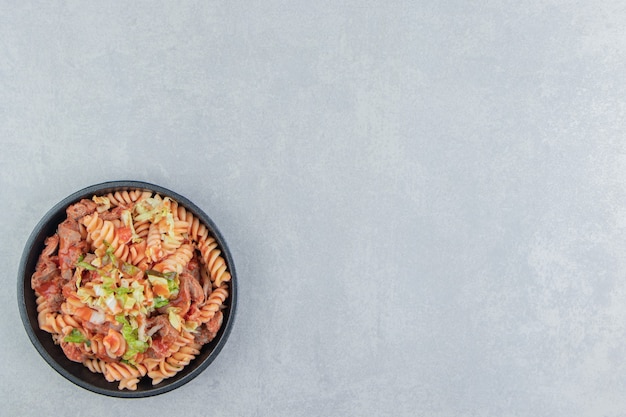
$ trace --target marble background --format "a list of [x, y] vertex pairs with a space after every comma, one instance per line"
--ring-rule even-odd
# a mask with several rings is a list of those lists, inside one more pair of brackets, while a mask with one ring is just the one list
[[[361, 416], [626, 416], [626, 29], [626, 7], [620, 1], [279, 1], [212, 1], [188, 2], [0, 2], [0, 190], [5, 214], [0, 225], [0, 261], [4, 291], [0, 292], [0, 396], [3, 414], [14, 416], [78, 415]], [[20, 322], [16, 294], [17, 267], [26, 239], [41, 216], [64, 196], [91, 184], [118, 179], [136, 179], [160, 184], [192, 199], [217, 222], [233, 253], [239, 275], [239, 311], [232, 335], [218, 359], [201, 376], [174, 392], [143, 400], [112, 399], [77, 388], [48, 367], [32, 346]]]

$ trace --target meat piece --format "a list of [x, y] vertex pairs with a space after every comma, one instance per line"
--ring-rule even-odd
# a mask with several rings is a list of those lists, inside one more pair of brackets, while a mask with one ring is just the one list
[[103, 220], [111, 221], [116, 220], [121, 218], [121, 215], [124, 210], [127, 210], [127, 208], [123, 206], [117, 206], [109, 211], [105, 211], [105, 212], [99, 214], [99, 218]]
[[52, 311], [60, 312], [61, 311], [61, 307], [64, 301], [65, 301], [65, 297], [60, 293], [51, 293], [46, 296], [46, 300], [48, 304], [48, 308]]
[[36, 278], [32, 280], [34, 284], [33, 289], [39, 294], [44, 297], [48, 305], [48, 308], [53, 311], [60, 311], [60, 307], [64, 300], [62, 293], [60, 275], [57, 269], [57, 272], [51, 280], [46, 282], [38, 281]]
[[71, 218], [66, 218], [58, 227], [57, 233], [58, 233], [60, 240], [60, 249], [61, 249], [75, 243], [79, 242], [81, 239], [81, 235], [79, 230], [79, 226], [77, 221]]
[[57, 231], [59, 238], [59, 252], [58, 250], [59, 264], [63, 280], [68, 281], [72, 278], [72, 268], [74, 267], [80, 256], [88, 250], [88, 245], [86, 241], [82, 239], [77, 221], [71, 218], [68, 218], [59, 225]]
[[40, 268], [37, 269], [35, 273], [37, 279], [41, 282], [48, 282], [54, 280], [59, 273], [59, 270], [57, 266], [54, 262], [50, 261], [51, 262], [42, 263]]
[[45, 297], [47, 303], [49, 308], [54, 311], [59, 311], [63, 300], [61, 293], [61, 278], [60, 271], [57, 265], [57, 257], [53, 255], [57, 248], [59, 240], [59, 238], [56, 234], [46, 239], [45, 243], [45, 247], [40, 256], [35, 271], [31, 277], [31, 287], [39, 294]]
[[83, 363], [86, 357], [85, 353], [81, 350], [79, 345], [75, 343], [66, 342], [62, 341], [60, 344], [62, 349], [67, 357], [72, 361]]
[[183, 269], [183, 273], [189, 274], [193, 277], [199, 282], [201, 281], [200, 271], [199, 264], [197, 256], [197, 254], [194, 250], [194, 254], [192, 258], [188, 263]]
[[76, 221], [78, 220], [86, 215], [91, 214], [95, 211], [97, 206], [96, 203], [91, 200], [87, 199], [83, 199], [76, 203], [70, 206], [66, 209], [66, 213], [69, 218]]
[[164, 315], [158, 315], [147, 320], [146, 324], [147, 334], [153, 336], [152, 346], [146, 351], [146, 355], [151, 358], [160, 359], [165, 357], [169, 351], [170, 348], [178, 338], [179, 333], [170, 323], [168, 318]]
[[145, 353], [146, 357], [153, 359], [162, 359], [166, 357], [170, 351], [171, 345], [167, 344], [162, 339], [156, 338], [158, 339], [153, 339], [151, 346]]
[[209, 331], [213, 333], [217, 333], [219, 330], [223, 322], [223, 315], [222, 311], [217, 311], [213, 317], [206, 323], [206, 325]]
[[120, 332], [122, 328], [122, 324], [117, 322], [107, 321], [101, 324], [95, 324], [90, 321], [86, 320], [82, 323], [84, 328], [88, 331], [93, 334], [98, 334], [107, 335], [110, 329]]
[[58, 247], [59, 241], [59, 237], [56, 233], [46, 239], [44, 243], [45, 247], [40, 256], [40, 259], [49, 259], [56, 251]]
[[209, 331], [205, 325], [203, 325], [197, 329], [195, 335], [195, 342], [201, 345], [203, 345], [210, 342], [215, 336], [216, 335]]
[[171, 300], [169, 305], [160, 309], [160, 313], [165, 313], [168, 307], [175, 307], [179, 309], [179, 313], [181, 317], [185, 317], [193, 304], [201, 304], [204, 300], [204, 292], [199, 282], [190, 274], [184, 272], [179, 275], [180, 286], [178, 294], [175, 298]]
[[191, 303], [189, 310], [185, 316], [184, 315], [184, 319], [187, 321], [193, 321], [197, 322], [200, 318], [201, 314], [201, 311], [195, 303]]
[[168, 305], [158, 309], [159, 313], [163, 314], [167, 313], [168, 308], [173, 307], [178, 308], [178, 314], [182, 317], [196, 316], [198, 312], [197, 306], [202, 304], [205, 298], [203, 288], [195, 277], [188, 273], [184, 272], [179, 275], [179, 282], [180, 282], [178, 294]]
[[223, 320], [223, 315], [221, 311], [218, 311], [208, 322], [197, 329], [195, 336], [195, 342], [202, 345], [208, 343], [214, 339], [222, 324]]
[[182, 274], [186, 274], [190, 275], [200, 284], [200, 288], [203, 290], [203, 294], [202, 298], [196, 295], [196, 303], [201, 304], [203, 303], [204, 299], [207, 299], [212, 289], [212, 283], [206, 269], [202, 266], [198, 257], [198, 252], [194, 251], [193, 257], [189, 262], [183, 269]]
[[52, 262], [40, 262], [36, 270], [33, 274], [31, 278], [31, 287], [42, 295], [45, 292], [41, 289], [47, 284], [54, 281], [60, 277], [60, 272], [57, 266]]
[[36, 269], [31, 278], [31, 287], [36, 290], [43, 284], [52, 281], [58, 272], [58, 268], [56, 262], [56, 258], [52, 258], [57, 249], [59, 241], [59, 237], [56, 234], [47, 238], [45, 242], [45, 246], [37, 262]]
[[167, 311], [170, 307], [174, 307], [179, 309], [179, 314], [182, 318], [186, 315], [190, 308], [191, 304], [191, 300], [189, 286], [185, 284], [181, 279], [178, 294], [174, 299], [171, 299], [169, 305], [168, 305], [157, 310], [162, 314], [167, 313]]
[[61, 286], [63, 296], [66, 298], [70, 298], [77, 289], [77, 284], [76, 286], [77, 278], [75, 275], [72, 275], [72, 278], [64, 284]]
[[157, 315], [157, 316], [149, 318], [146, 323], [146, 329], [149, 334], [154, 334], [155, 329], [157, 334], [157, 335], [164, 340], [169, 343], [173, 343], [178, 337], [179, 333], [170, 323], [168, 318], [164, 315]]
[[204, 300], [204, 293], [203, 289], [198, 280], [193, 276], [189, 274], [183, 272], [180, 276], [180, 283], [181, 287], [185, 286], [188, 288], [191, 301], [201, 305]]

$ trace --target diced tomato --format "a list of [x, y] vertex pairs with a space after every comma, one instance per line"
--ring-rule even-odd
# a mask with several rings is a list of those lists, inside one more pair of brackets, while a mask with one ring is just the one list
[[128, 243], [131, 239], [132, 235], [132, 230], [128, 227], [119, 227], [117, 230], [117, 235], [120, 241], [124, 243]]
[[62, 290], [62, 294], [66, 299], [74, 295], [76, 288], [75, 281], [68, 281], [67, 283], [63, 285]]
[[189, 310], [185, 316], [186, 317], [184, 317], [186, 321], [196, 321], [200, 316], [201, 310], [197, 307], [196, 303], [192, 303], [190, 306]]
[[83, 252], [82, 248], [74, 245], [65, 248], [61, 248], [58, 253], [59, 264], [62, 269], [68, 269], [74, 267], [77, 261]]
[[80, 307], [76, 309], [75, 314], [75, 315], [79, 317], [83, 320], [88, 322], [91, 318], [93, 311], [93, 310], [88, 307]]
[[59, 289], [56, 282], [54, 281], [48, 281], [50, 282], [45, 282], [35, 289], [40, 294], [46, 297], [50, 296], [51, 295], [59, 293]]
[[85, 360], [86, 356], [78, 344], [72, 343], [62, 342], [61, 347], [66, 356], [72, 361], [77, 362], [82, 362]]
[[166, 286], [160, 285], [153, 285], [152, 288], [154, 294], [158, 296], [162, 296], [163, 297], [168, 298], [170, 294], [168, 289]]
[[166, 356], [169, 351], [170, 347], [170, 345], [161, 338], [155, 338], [152, 342], [151, 346], [155, 353], [156, 353], [157, 357], [162, 358]]

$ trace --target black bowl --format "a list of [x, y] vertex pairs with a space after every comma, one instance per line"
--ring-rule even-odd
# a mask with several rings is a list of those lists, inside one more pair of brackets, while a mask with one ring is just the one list
[[[18, 303], [22, 320], [27, 333], [33, 345], [48, 364], [68, 380], [81, 387], [96, 393], [114, 397], [136, 398], [152, 396], [168, 392], [181, 386], [195, 378], [208, 367], [224, 347], [234, 322], [237, 296], [237, 280], [233, 260], [224, 239], [210, 217], [188, 199], [163, 187], [139, 181], [112, 181], [91, 186], [76, 192], [60, 201], [39, 221], [28, 239], [20, 262], [18, 276]], [[59, 346], [55, 345], [50, 334], [40, 329], [38, 325], [36, 297], [30, 283], [46, 238], [55, 233], [57, 227], [66, 217], [65, 211], [68, 206], [84, 198], [131, 189], [143, 189], [158, 193], [163, 197], [168, 196], [175, 200], [203, 222], [218, 243], [231, 275], [229, 294], [225, 304], [223, 324], [216, 337], [209, 343], [204, 345], [200, 353], [193, 361], [174, 376], [154, 386], [149, 378], [142, 378], [135, 391], [119, 390], [117, 382], [107, 382], [102, 374], [92, 372], [82, 364], [70, 361], [65, 355]]]

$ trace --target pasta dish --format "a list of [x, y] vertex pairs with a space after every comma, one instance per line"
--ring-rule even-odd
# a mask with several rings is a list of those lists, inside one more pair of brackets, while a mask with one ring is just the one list
[[37, 297], [38, 324], [41, 329], [50, 333], [69, 360], [84, 364], [91, 372], [100, 373], [110, 382], [117, 382], [119, 389], [136, 390], [140, 380], [146, 376], [155, 385], [175, 375], [193, 360], [203, 346], [215, 338], [222, 325], [225, 302], [229, 295], [230, 274], [217, 242], [208, 229], [198, 218], [173, 199], [146, 190], [128, 190], [80, 200], [66, 209], [67, 217], [47, 239], [30, 282]]

